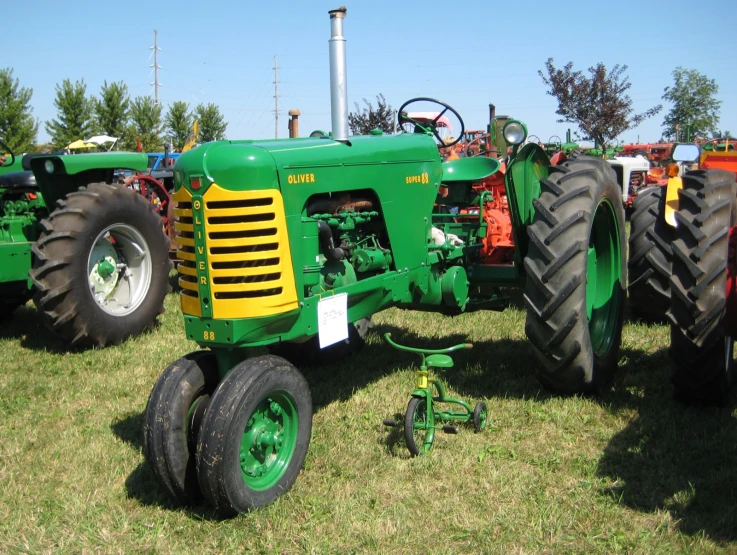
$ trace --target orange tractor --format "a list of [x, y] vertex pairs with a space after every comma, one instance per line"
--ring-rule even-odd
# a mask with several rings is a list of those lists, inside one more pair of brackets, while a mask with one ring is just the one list
[[617, 156], [630, 156], [643, 155], [651, 162], [653, 166], [658, 166], [669, 158], [675, 143], [649, 143], [645, 144], [637, 143], [627, 144], [622, 146], [622, 150]]

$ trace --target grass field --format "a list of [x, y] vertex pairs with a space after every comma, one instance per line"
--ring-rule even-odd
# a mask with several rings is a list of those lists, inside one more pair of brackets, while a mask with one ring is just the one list
[[[737, 552], [737, 416], [735, 397], [726, 409], [689, 409], [672, 400], [667, 355], [668, 327], [625, 324], [619, 371], [611, 390], [596, 398], [557, 397], [540, 388], [534, 376], [532, 359], [524, 334], [524, 311], [518, 306], [503, 313], [484, 312], [456, 317], [392, 310], [374, 316], [376, 324], [362, 353], [340, 364], [304, 369], [315, 403], [313, 437], [305, 467], [292, 490], [267, 508], [224, 521], [206, 507], [187, 509], [170, 502], [153, 478], [142, 454], [142, 422], [147, 397], [159, 374], [170, 362], [198, 347], [185, 339], [176, 295], [170, 295], [157, 332], [106, 350], [71, 351], [47, 333], [31, 305], [21, 308], [0, 329], [0, 552], [105, 552], [220, 553], [240, 551], [285, 553], [376, 552], [385, 553], [696, 552]], [[484, 399], [490, 410], [490, 425], [480, 435], [465, 427], [458, 435], [440, 435], [431, 454], [411, 460], [399, 431], [383, 428], [381, 419], [401, 416], [413, 386], [416, 357], [390, 349], [379, 337], [388, 330], [399, 341], [413, 345], [442, 346], [471, 340], [475, 348], [455, 355], [456, 365], [446, 376], [452, 392], [474, 401]]]

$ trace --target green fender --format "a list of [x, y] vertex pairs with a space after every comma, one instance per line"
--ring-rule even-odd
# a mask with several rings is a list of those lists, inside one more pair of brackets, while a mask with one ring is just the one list
[[540, 196], [541, 192], [540, 180], [549, 177], [550, 159], [541, 147], [533, 143], [529, 143], [520, 149], [507, 169], [505, 177], [505, 182], [511, 215], [513, 223], [513, 231], [515, 243], [518, 247], [515, 252], [515, 262], [521, 267], [527, 252], [529, 241], [526, 229], [532, 222], [535, 214], [533, 201]]
[[[148, 158], [145, 153], [125, 152], [105, 152], [88, 154], [36, 156], [29, 161], [37, 183], [47, 205], [52, 206], [59, 199], [83, 186], [97, 182], [112, 183], [114, 170], [121, 170], [146, 171]], [[49, 173], [47, 166], [47, 161], [52, 161], [53, 169]]]
[[465, 181], [475, 181], [483, 179], [497, 172], [500, 167], [500, 163], [497, 159], [485, 157], [472, 157], [470, 158], [460, 158], [456, 160], [447, 161], [442, 164], [443, 171], [442, 182]]

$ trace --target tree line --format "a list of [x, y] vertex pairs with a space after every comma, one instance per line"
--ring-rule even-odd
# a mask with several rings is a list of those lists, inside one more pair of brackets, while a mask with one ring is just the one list
[[118, 148], [124, 150], [136, 150], [139, 146], [146, 152], [160, 151], [170, 143], [174, 149], [181, 149], [192, 136], [194, 121], [198, 122], [199, 142], [223, 139], [227, 123], [215, 104], [199, 103], [192, 110], [187, 102], [174, 101], [165, 113], [162, 106], [149, 96], [130, 97], [127, 86], [123, 81], [104, 83], [98, 96], [89, 96], [84, 79], [73, 82], [67, 78], [55, 87], [56, 94], [54, 105], [57, 111], [56, 117], [43, 123], [51, 141], [45, 145], [36, 144], [40, 122], [33, 117], [31, 103], [32, 89], [20, 86], [19, 80], [13, 76], [13, 68], [0, 69], [0, 136], [14, 152], [20, 153], [43, 150], [58, 151], [74, 141], [97, 135], [108, 135], [119, 139]]
[[[586, 72], [575, 70], [571, 61], [558, 69], [551, 58], [546, 61], [544, 70], [539, 70], [538, 74], [547, 88], [546, 94], [554, 97], [559, 105], [555, 113], [562, 117], [557, 122], [576, 124], [581, 131], [575, 135], [578, 141], [593, 141], [603, 149], [614, 144], [616, 138], [662, 110], [662, 105], [657, 105], [639, 114], [634, 113], [633, 104], [627, 92], [632, 86], [626, 74], [627, 66], [617, 64], [609, 71], [602, 62], [589, 68]], [[672, 72], [674, 84], [664, 88], [662, 99], [671, 103], [673, 108], [663, 117], [661, 142], [692, 141], [697, 138], [728, 137], [731, 132], [718, 130], [720, 101], [715, 98], [719, 88], [716, 82], [695, 70], [678, 67]], [[376, 108], [364, 98], [364, 108], [355, 103], [355, 112], [349, 113], [349, 124], [354, 134], [366, 134], [377, 128], [390, 134], [394, 127], [394, 111], [382, 94], [376, 96]]]
[[[88, 96], [86, 82], [66, 80], [56, 86], [57, 117], [43, 124], [51, 139], [48, 149], [57, 150], [76, 140], [102, 134], [119, 138], [119, 149], [135, 150], [139, 143], [145, 151], [162, 150], [165, 143], [179, 150], [190, 138], [194, 121], [198, 121], [200, 142], [222, 139], [227, 125], [216, 104], [200, 103], [191, 110], [187, 102], [175, 101], [166, 111], [149, 96], [141, 96], [131, 99], [126, 85], [123, 81], [102, 84], [99, 96]], [[632, 101], [627, 92], [632, 86], [626, 74], [627, 65], [615, 65], [610, 71], [601, 63], [591, 67], [586, 72], [574, 70], [572, 61], [558, 69], [550, 57], [538, 73], [547, 88], [546, 94], [553, 96], [558, 102], [559, 123], [573, 123], [579, 126], [578, 140], [594, 141], [601, 147], [611, 146], [619, 135], [660, 112], [663, 105], [655, 106], [639, 114], [634, 113]], [[678, 67], [673, 72], [673, 85], [665, 87], [662, 99], [671, 103], [672, 107], [663, 120], [662, 141], [687, 141], [697, 137], [728, 136], [730, 132], [718, 130], [720, 101], [715, 98], [719, 88], [715, 81], [697, 71]], [[39, 123], [33, 116], [31, 105], [32, 89], [20, 86], [11, 68], [0, 69], [0, 135], [15, 153], [38, 150], [37, 139]], [[349, 124], [353, 134], [366, 134], [376, 127], [390, 133], [394, 127], [394, 110], [379, 93], [376, 108], [364, 99], [364, 108], [355, 103], [356, 111], [349, 114]]]

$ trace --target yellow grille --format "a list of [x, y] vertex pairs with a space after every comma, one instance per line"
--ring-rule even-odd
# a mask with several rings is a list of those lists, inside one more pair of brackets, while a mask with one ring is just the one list
[[178, 283], [181, 289], [180, 301], [182, 313], [198, 316], [202, 316], [197, 281], [193, 227], [192, 196], [186, 188], [182, 187], [171, 197], [176, 203], [174, 209], [176, 241], [178, 245], [177, 256], [181, 261], [177, 266], [179, 277]]
[[[296, 290], [282, 197], [278, 190], [251, 191], [228, 191], [212, 183], [204, 195], [204, 224], [207, 258], [207, 283], [209, 287], [213, 318], [228, 319], [267, 316], [297, 309]], [[203, 272], [197, 273], [194, 230], [192, 218], [191, 198], [178, 198], [178, 192], [174, 199], [183, 204], [175, 210], [177, 238], [180, 248], [178, 252], [181, 262], [178, 266], [182, 291], [182, 311], [189, 314], [202, 315], [197, 291]], [[197, 307], [190, 305], [190, 298], [196, 302]]]

